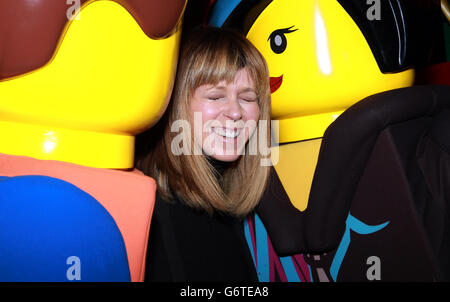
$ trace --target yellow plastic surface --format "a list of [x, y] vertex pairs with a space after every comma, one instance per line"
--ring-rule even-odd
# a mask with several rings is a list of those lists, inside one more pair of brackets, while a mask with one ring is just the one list
[[[298, 210], [303, 211], [307, 208], [310, 191], [321, 145], [322, 139], [315, 139], [284, 145], [272, 148], [272, 153], [273, 154], [278, 151], [278, 161], [274, 166], [278, 176], [291, 202]], [[279, 150], [273, 150], [275, 148]]]
[[[280, 143], [296, 141], [321, 137], [328, 126], [342, 111], [363, 98], [378, 92], [413, 85], [414, 70], [391, 74], [383, 74], [379, 69], [368, 44], [358, 27], [336, 0], [273, 0], [256, 20], [249, 31], [247, 37], [260, 51], [267, 61], [271, 78], [283, 76], [281, 87], [272, 94], [272, 118], [280, 120]], [[271, 50], [269, 37], [275, 30], [289, 28], [296, 31], [285, 34], [287, 42], [286, 50], [278, 55]]]
[[146, 35], [131, 15], [120, 5], [111, 1], [96, 1], [89, 3], [82, 8], [79, 20], [75, 19], [68, 24], [57, 51], [51, 61], [43, 67], [28, 74], [0, 82], [0, 153], [29, 156], [40, 159], [59, 160], [93, 167], [125, 169], [133, 167], [134, 136], [155, 124], [165, 110], [170, 97], [177, 62], [180, 31], [165, 39], [153, 40]]

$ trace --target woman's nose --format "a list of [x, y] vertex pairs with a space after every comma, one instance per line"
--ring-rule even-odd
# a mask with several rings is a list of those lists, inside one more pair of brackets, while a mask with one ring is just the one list
[[242, 117], [242, 108], [236, 96], [232, 96], [234, 97], [229, 97], [227, 102], [225, 110], [224, 109], [225, 116], [233, 120], [240, 120]]

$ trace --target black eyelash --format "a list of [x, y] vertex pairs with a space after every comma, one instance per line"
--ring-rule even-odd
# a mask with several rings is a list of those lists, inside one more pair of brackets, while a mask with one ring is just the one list
[[290, 26], [292, 27], [284, 28], [276, 30], [270, 34], [268, 39], [266, 40], [268, 41], [275, 35], [280, 33], [284, 34], [286, 33], [290, 33], [294, 32], [298, 30], [298, 28], [290, 30], [295, 26]]

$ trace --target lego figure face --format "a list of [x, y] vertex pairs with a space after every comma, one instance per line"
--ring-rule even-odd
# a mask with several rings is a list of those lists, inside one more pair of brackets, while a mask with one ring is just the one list
[[[151, 37], [151, 29], [155, 29], [155, 18], [170, 18], [162, 14], [157, 17], [148, 15], [155, 11], [153, 7], [162, 7], [158, 1], [123, 0], [111, 1], [82, 1], [81, 13], [71, 21], [67, 21], [66, 12], [71, 7], [60, 0], [66, 7], [51, 6], [55, 1], [39, 0], [34, 6], [26, 2], [18, 9], [12, 5], [1, 10], [22, 10], [17, 12], [18, 17], [9, 23], [18, 27], [7, 28], [7, 24], [0, 23], [3, 31], [10, 30], [10, 34], [0, 36], [5, 45], [17, 45], [18, 56], [31, 47], [36, 47], [32, 54], [38, 56], [43, 49], [40, 43], [49, 43], [52, 38], [57, 44], [50, 59], [36, 68], [15, 74], [12, 67], [5, 71], [14, 51], [0, 52], [0, 60], [6, 62], [0, 69], [0, 112], [2, 132], [12, 141], [0, 145], [0, 152], [17, 155], [25, 155], [43, 159], [54, 159], [79, 163], [91, 166], [115, 168], [129, 168], [132, 161], [133, 136], [152, 126], [162, 116], [170, 97], [176, 66], [180, 33], [178, 22], [184, 9], [185, 1], [170, 1], [170, 5], [178, 6], [180, 11], [172, 25], [172, 30], [164, 36]], [[101, 144], [115, 150], [127, 145], [126, 149], [118, 152], [130, 154], [112, 164], [100, 162], [107, 161], [109, 152], [101, 149]], [[33, 129], [25, 131], [30, 134], [35, 131], [34, 137], [22, 142], [18, 125], [33, 125]], [[45, 31], [33, 30], [33, 26], [45, 24], [61, 28], [54, 33], [55, 39]], [[82, 153], [87, 149], [99, 153], [98, 157], [85, 160], [76, 155]], [[22, 12], [26, 17], [30, 10], [36, 10], [28, 20], [19, 20]], [[22, 41], [14, 38], [14, 34], [23, 32]], [[54, 13], [44, 17], [39, 15], [54, 9]], [[50, 145], [45, 137], [51, 137]], [[25, 54], [24, 60], [31, 57]], [[59, 147], [66, 144], [65, 148]]]
[[[273, 0], [261, 13], [250, 28], [247, 37], [260, 51], [268, 62], [272, 92], [272, 118], [281, 120], [327, 113], [339, 113], [363, 98], [378, 92], [411, 85], [414, 73], [412, 70], [389, 74], [382, 73], [365, 38], [353, 20], [337, 1], [321, 0], [298, 1], [294, 0]], [[323, 132], [338, 114], [332, 114], [314, 135], [307, 132], [315, 127], [314, 122], [308, 127], [296, 127], [295, 132], [304, 131], [304, 135], [296, 136], [297, 140], [322, 136]], [[291, 140], [285, 134], [288, 130], [280, 121], [280, 142]]]

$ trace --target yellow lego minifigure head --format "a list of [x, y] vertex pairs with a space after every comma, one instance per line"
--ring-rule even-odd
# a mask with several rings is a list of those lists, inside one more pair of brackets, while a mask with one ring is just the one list
[[375, 0], [371, 5], [359, 0], [231, 0], [223, 1], [219, 0], [214, 7], [210, 21], [210, 25], [239, 28], [260, 51], [266, 59], [269, 67], [272, 95], [272, 118], [280, 121], [279, 138], [280, 143], [290, 142], [322, 137], [329, 124], [347, 108], [358, 101], [368, 96], [379, 92], [412, 85], [414, 78], [412, 49], [416, 46], [412, 41], [416, 41], [414, 35], [411, 35], [413, 9], [405, 3], [414, 1], [393, 1]]
[[161, 116], [165, 110], [171, 93], [178, 55], [180, 32], [180, 20], [186, 5], [186, 0], [170, 0], [162, 2], [155, 0], [73, 0], [69, 1], [51, 0], [15, 1], [0, 1], [0, 153], [69, 162], [92, 167], [125, 169], [133, 167], [134, 136], [152, 126]]

